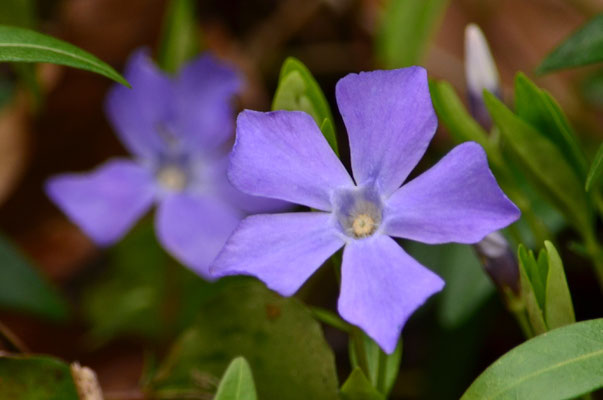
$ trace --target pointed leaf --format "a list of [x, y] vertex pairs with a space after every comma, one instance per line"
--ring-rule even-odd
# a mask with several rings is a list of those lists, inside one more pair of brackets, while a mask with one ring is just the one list
[[244, 357], [236, 357], [228, 367], [223, 376], [218, 387], [214, 400], [257, 400], [257, 396], [252, 374], [250, 367]]
[[565, 326], [531, 339], [508, 352], [496, 361], [479, 376], [462, 396], [461, 400], [495, 400], [510, 399], [555, 400], [570, 399], [603, 387], [603, 319], [596, 319]]
[[486, 91], [483, 98], [494, 122], [499, 128], [502, 135], [506, 140], [506, 144], [512, 151], [523, 166], [522, 170], [544, 197], [559, 210], [563, 213], [568, 223], [572, 223], [578, 231], [585, 232], [590, 230], [591, 220], [591, 208], [579, 179], [558, 149], [549, 139], [543, 136], [533, 127], [514, 114], [495, 96]]
[[309, 70], [302, 62], [292, 57], [288, 57], [284, 62], [280, 72], [279, 83], [275, 93], [272, 106], [272, 110], [303, 111], [311, 115], [314, 119], [332, 148], [338, 155], [338, 149], [332, 114], [328, 103], [325, 96]]
[[603, 173], [603, 143], [599, 147], [594, 159], [592, 163], [586, 180], [585, 189], [587, 192], [591, 190], [592, 187], [597, 185], [600, 181], [601, 177]]
[[129, 87], [128, 82], [110, 66], [89, 53], [82, 50], [75, 46], [61, 40], [26, 29], [9, 26], [0, 25], [0, 62], [41, 62], [59, 64], [94, 72], [116, 81]]
[[552, 96], [546, 91], [538, 87], [521, 72], [516, 75], [515, 82], [515, 100], [516, 112], [519, 117], [534, 127], [542, 134], [547, 137], [555, 144], [566, 160], [572, 167], [578, 176], [583, 180], [585, 179], [587, 167], [586, 159], [580, 147], [575, 134], [561, 108]]
[[352, 372], [340, 390], [341, 400], [385, 400], [385, 397], [374, 388], [358, 366]]
[[20, 252], [4, 237], [0, 235], [0, 307], [18, 310], [35, 314], [44, 317], [56, 320], [64, 319], [68, 313], [67, 304], [53, 287], [46, 281]]
[[575, 322], [575, 316], [570, 292], [567, 282], [562, 261], [557, 251], [551, 242], [545, 240], [546, 255], [548, 266], [548, 274], [546, 282], [546, 294], [544, 312], [548, 329], [552, 329], [571, 324]]
[[599, 14], [593, 18], [573, 33], [559, 45], [549, 54], [538, 68], [536, 72], [542, 74], [561, 69], [581, 66], [603, 61], [603, 14]]
[[[524, 246], [520, 245], [518, 251], [518, 257], [520, 273], [521, 297], [525, 305], [533, 335], [539, 335], [547, 331], [547, 326], [544, 317], [543, 309], [541, 305], [545, 295], [544, 291], [545, 289], [540, 279], [540, 275], [538, 271], [538, 265], [531, 251], [526, 250]], [[535, 277], [534, 281], [532, 278], [533, 274]]]

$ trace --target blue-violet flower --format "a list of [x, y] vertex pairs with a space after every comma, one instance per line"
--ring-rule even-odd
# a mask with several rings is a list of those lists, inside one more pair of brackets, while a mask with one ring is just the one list
[[248, 213], [272, 211], [283, 207], [283, 202], [246, 195], [231, 186], [226, 176], [228, 158], [234, 130], [233, 96], [240, 90], [241, 80], [233, 69], [220, 63], [211, 55], [205, 54], [183, 66], [176, 77], [167, 76], [156, 67], [145, 51], [141, 50], [133, 54], [127, 65], [125, 74], [133, 89], [115, 86], [107, 97], [106, 112], [125, 147], [133, 154], [135, 159], [117, 158], [107, 162], [91, 173], [83, 174], [66, 174], [51, 178], [46, 187], [49, 197], [86, 233], [99, 245], [109, 245], [120, 239], [132, 226], [156, 201], [158, 208], [155, 218], [156, 230], [160, 242], [172, 255], [204, 277], [209, 277], [208, 268], [240, 220]]
[[264, 113], [244, 110], [237, 119], [237, 135], [228, 172], [232, 185], [249, 194], [270, 197], [304, 205], [320, 211], [256, 215], [245, 218], [227, 242], [210, 269], [217, 276], [244, 274], [256, 276], [274, 290], [286, 296], [292, 295], [333, 253], [344, 246], [338, 311], [344, 319], [360, 327], [389, 354], [395, 349], [402, 328], [409, 317], [427, 298], [444, 287], [442, 279], [409, 256], [391, 236], [433, 244], [450, 242], [473, 243], [519, 219], [519, 210], [502, 192], [488, 167], [485, 153], [478, 144], [470, 142], [459, 145], [428, 171], [402, 185], [423, 155], [436, 130], [437, 120], [430, 99], [426, 72], [421, 66], [395, 70], [350, 74], [339, 81], [336, 88], [337, 102], [349, 135], [353, 179], [330, 148], [313, 119], [307, 113], [282, 111]]

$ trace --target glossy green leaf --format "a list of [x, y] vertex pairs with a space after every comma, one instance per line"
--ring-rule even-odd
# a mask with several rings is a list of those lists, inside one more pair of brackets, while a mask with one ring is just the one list
[[334, 151], [338, 155], [338, 149], [332, 114], [329, 105], [323, 92], [307, 67], [300, 61], [292, 57], [288, 57], [284, 62], [280, 72], [279, 83], [275, 93], [272, 106], [272, 110], [303, 111], [311, 115], [322, 130], [323, 134]]
[[341, 388], [340, 393], [341, 400], [385, 400], [385, 397], [375, 389], [359, 367], [356, 367], [352, 372]]
[[589, 191], [600, 182], [601, 177], [603, 174], [603, 143], [599, 147], [594, 159], [592, 163], [586, 180], [585, 189], [587, 191]]
[[400, 68], [419, 64], [428, 44], [429, 39], [437, 27], [448, 3], [448, 0], [388, 0], [383, 11], [378, 33], [376, 37], [376, 49], [379, 60], [385, 68]]
[[223, 376], [218, 387], [214, 400], [256, 400], [257, 396], [252, 373], [248, 363], [243, 357], [237, 357], [230, 363]]
[[94, 72], [127, 86], [129, 86], [128, 82], [110, 66], [89, 53], [61, 40], [26, 29], [10, 26], [0, 25], [0, 62], [41, 62], [59, 64]]
[[77, 390], [73, 381], [69, 365], [52, 357], [31, 355], [23, 356], [0, 356], [0, 399], [29, 400], [79, 400]]
[[175, 73], [184, 63], [194, 57], [200, 50], [199, 35], [199, 31], [196, 19], [196, 0], [171, 0], [168, 4], [165, 15], [158, 56], [158, 64], [165, 70], [171, 73]]
[[4, 237], [0, 235], [0, 307], [31, 313], [54, 320], [66, 319], [68, 312], [67, 304], [54, 288], [45, 280], [22, 254]]
[[223, 291], [199, 307], [199, 314], [195, 325], [183, 333], [171, 349], [147, 390], [159, 396], [163, 393], [203, 393], [203, 389], [198, 387], [198, 376], [220, 376], [233, 357], [244, 356], [252, 368], [259, 399], [302, 400], [310, 399], [323, 400], [337, 399], [337, 380], [333, 353], [325, 341], [320, 327], [311, 314], [299, 301], [293, 298], [282, 298], [254, 279], [237, 277], [228, 279], [232, 283], [224, 287]]
[[468, 141], [474, 141], [480, 144], [486, 151], [490, 159], [498, 157], [494, 150], [486, 132], [470, 115], [456, 93], [453, 87], [446, 81], [431, 81], [429, 87], [432, 101], [440, 122], [444, 124], [456, 142], [460, 143]]
[[583, 232], [590, 230], [591, 220], [591, 208], [584, 192], [582, 184], [572, 168], [566, 161], [556, 146], [546, 137], [533, 127], [512, 112], [493, 94], [485, 92], [484, 97], [485, 103], [493, 119], [494, 123], [498, 126], [507, 146], [514, 154], [523, 167], [522, 170], [540, 192], [540, 194], [559, 210], [565, 217], [568, 223], [573, 224], [578, 231]]
[[586, 65], [603, 61], [603, 14], [599, 14], [593, 18], [572, 34], [559, 45], [546, 57], [536, 71], [542, 74], [561, 69]]
[[571, 324], [575, 322], [575, 316], [570, 291], [567, 282], [562, 261], [556, 249], [551, 242], [545, 240], [546, 260], [548, 264], [548, 272], [546, 282], [546, 289], [544, 313], [548, 329], [552, 329]]
[[574, 170], [576, 174], [581, 180], [585, 179], [587, 167], [586, 159], [581, 149], [574, 132], [566, 117], [558, 104], [552, 96], [546, 91], [537, 86], [522, 73], [517, 73], [515, 80], [515, 102], [516, 112], [519, 117], [534, 127], [543, 135], [550, 139], [557, 147]]
[[501, 400], [505, 399], [558, 400], [574, 398], [602, 387], [603, 383], [603, 318], [578, 323], [559, 328], [534, 338], [516, 347], [501, 357], [482, 373], [466, 391], [460, 400]]

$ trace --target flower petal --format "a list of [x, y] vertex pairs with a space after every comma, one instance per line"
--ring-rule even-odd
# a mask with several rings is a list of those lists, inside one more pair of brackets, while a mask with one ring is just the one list
[[489, 168], [484, 150], [475, 142], [466, 142], [454, 148], [433, 167], [395, 192], [387, 202], [388, 211], [386, 216], [385, 231], [390, 235], [433, 244], [450, 242], [467, 243], [476, 243], [492, 232], [505, 227], [518, 219], [521, 212], [506, 196], [499, 187]]
[[214, 260], [242, 218], [242, 214], [219, 199], [214, 197], [194, 195], [183, 193], [166, 196], [160, 203], [156, 216], [156, 231], [160, 242], [174, 257], [203, 277], [210, 278], [209, 269], [210, 265]]
[[430, 98], [426, 71], [420, 66], [394, 70], [366, 72], [358, 74], [349, 74], [338, 82], [336, 88], [337, 102], [348, 132], [353, 174], [357, 184], [362, 185], [368, 182], [375, 182], [381, 193], [387, 195], [393, 193], [404, 181], [423, 155], [437, 128], [437, 120]]
[[161, 72], [150, 58], [146, 50], [139, 50], [130, 57], [124, 74], [126, 78], [132, 85], [132, 90], [121, 85], [115, 85], [108, 94], [106, 102], [106, 112], [123, 143], [132, 154], [148, 159], [154, 159], [162, 152], [166, 145], [159, 133], [163, 129], [167, 129], [172, 118], [173, 96], [172, 85], [168, 77]]
[[233, 96], [241, 89], [242, 81], [234, 69], [220, 62], [207, 52], [206, 54], [186, 64], [179, 73], [174, 83], [176, 98], [176, 130], [188, 146], [196, 151], [201, 150], [208, 153], [234, 136], [234, 123]]
[[62, 211], [89, 236], [99, 245], [109, 245], [121, 238], [131, 227], [150, 207], [154, 199], [156, 191], [152, 174], [145, 168], [129, 160], [117, 159], [104, 164], [91, 173], [81, 174], [67, 174], [56, 176], [48, 180], [46, 184], [46, 193]]
[[432, 295], [445, 287], [442, 279], [409, 256], [391, 237], [379, 235], [367, 239], [352, 241], [346, 245], [343, 255], [341, 291], [338, 303], [338, 311], [345, 320], [362, 328], [389, 355], [395, 350], [402, 328], [411, 314]]
[[343, 246], [344, 242], [332, 224], [330, 214], [317, 212], [273, 214], [250, 216], [243, 220], [216, 260], [211, 270], [215, 276], [235, 275], [239, 274], [256, 276], [270, 288], [285, 296], [290, 296], [334, 253]]
[[246, 110], [239, 114], [237, 121], [237, 136], [228, 173], [230, 180], [235, 187], [246, 193], [255, 195], [280, 199], [322, 210], [331, 210], [330, 198], [331, 191], [340, 186], [353, 185], [351, 178], [330, 147], [311, 116], [303, 112], [281, 111], [263, 113]]

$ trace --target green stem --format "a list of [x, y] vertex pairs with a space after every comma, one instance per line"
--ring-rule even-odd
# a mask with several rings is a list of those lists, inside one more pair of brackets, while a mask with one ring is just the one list
[[385, 395], [386, 389], [385, 384], [386, 386], [387, 366], [387, 355], [379, 348], [378, 369], [376, 388], [377, 390]]

